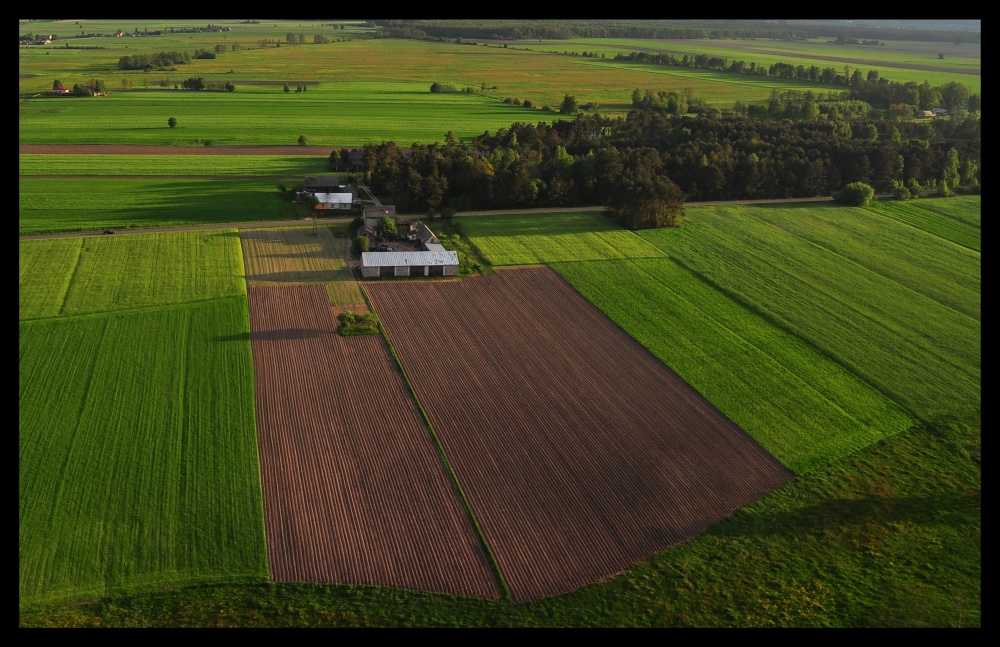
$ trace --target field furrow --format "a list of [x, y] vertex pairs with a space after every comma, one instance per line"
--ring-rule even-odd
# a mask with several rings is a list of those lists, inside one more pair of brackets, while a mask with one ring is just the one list
[[256, 376], [257, 410], [271, 575], [275, 580], [380, 585], [489, 598], [500, 594], [487, 561], [427, 431], [381, 336], [340, 337], [324, 285], [250, 287], [251, 338]]
[[792, 475], [754, 441], [546, 267], [514, 269], [466, 281], [416, 284], [374, 283], [365, 286], [438, 435], [516, 602], [560, 594], [612, 576], [649, 556], [692, 537], [745, 504], [790, 480]]

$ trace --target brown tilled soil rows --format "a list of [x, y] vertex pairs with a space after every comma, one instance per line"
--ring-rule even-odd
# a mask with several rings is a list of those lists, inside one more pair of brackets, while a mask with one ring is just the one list
[[375, 282], [364, 285], [431, 421], [515, 601], [523, 602], [560, 594], [612, 576], [660, 551], [692, 538], [746, 504], [792, 479], [791, 473], [709, 403], [547, 267], [504, 270], [459, 282]]
[[321, 285], [250, 287], [248, 291], [267, 541], [272, 579], [282, 581], [379, 585], [497, 599], [500, 590], [477, 537], [452, 486], [421, 417], [381, 336], [340, 337], [325, 288]]

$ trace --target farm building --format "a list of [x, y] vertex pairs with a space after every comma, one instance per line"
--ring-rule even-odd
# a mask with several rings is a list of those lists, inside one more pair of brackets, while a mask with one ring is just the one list
[[378, 230], [382, 218], [387, 216], [396, 221], [396, 213], [395, 206], [391, 205], [364, 205], [362, 212], [365, 225], [374, 230]]
[[361, 269], [363, 278], [370, 278], [408, 276], [458, 276], [459, 270], [459, 259], [456, 251], [396, 251], [392, 252], [362, 252]]
[[319, 193], [319, 192], [314, 194], [317, 200], [316, 209], [321, 210], [349, 210], [353, 207], [354, 201], [353, 193], [346, 192]]
[[305, 176], [303, 185], [306, 192], [314, 194], [321, 193], [337, 192], [343, 189], [344, 185], [340, 182], [340, 177], [336, 175], [325, 175], [321, 176]]

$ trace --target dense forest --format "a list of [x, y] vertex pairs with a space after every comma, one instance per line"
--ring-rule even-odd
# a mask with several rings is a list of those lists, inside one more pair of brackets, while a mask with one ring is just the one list
[[[401, 211], [436, 213], [486, 209], [604, 205], [619, 216], [627, 227], [639, 228], [679, 224], [677, 208], [685, 201], [831, 196], [847, 185], [859, 182], [872, 186], [876, 192], [908, 197], [923, 191], [979, 190], [981, 158], [980, 119], [971, 113], [957, 119], [895, 120], [871, 119], [791, 121], [737, 116], [674, 116], [651, 110], [633, 110], [625, 119], [580, 114], [575, 120], [516, 124], [493, 133], [485, 132], [472, 143], [460, 143], [449, 133], [443, 143], [415, 144], [405, 150], [393, 142], [367, 145], [352, 167], [351, 150], [332, 151], [330, 161], [332, 169], [362, 171], [374, 191], [392, 198]], [[641, 210], [650, 204], [659, 205], [654, 214]]]

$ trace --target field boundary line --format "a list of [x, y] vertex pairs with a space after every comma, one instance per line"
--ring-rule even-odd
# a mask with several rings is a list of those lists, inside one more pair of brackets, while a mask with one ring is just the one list
[[[379, 320], [378, 325], [382, 337], [386, 344], [419, 411], [453, 487], [474, 530], [495, 577], [500, 586], [503, 599], [512, 600], [512, 595], [481, 527], [472, 511], [471, 507], [445, 452], [443, 446], [391, 341], [387, 332]], [[359, 283], [359, 287], [370, 311], [377, 314], [366, 288]]]

